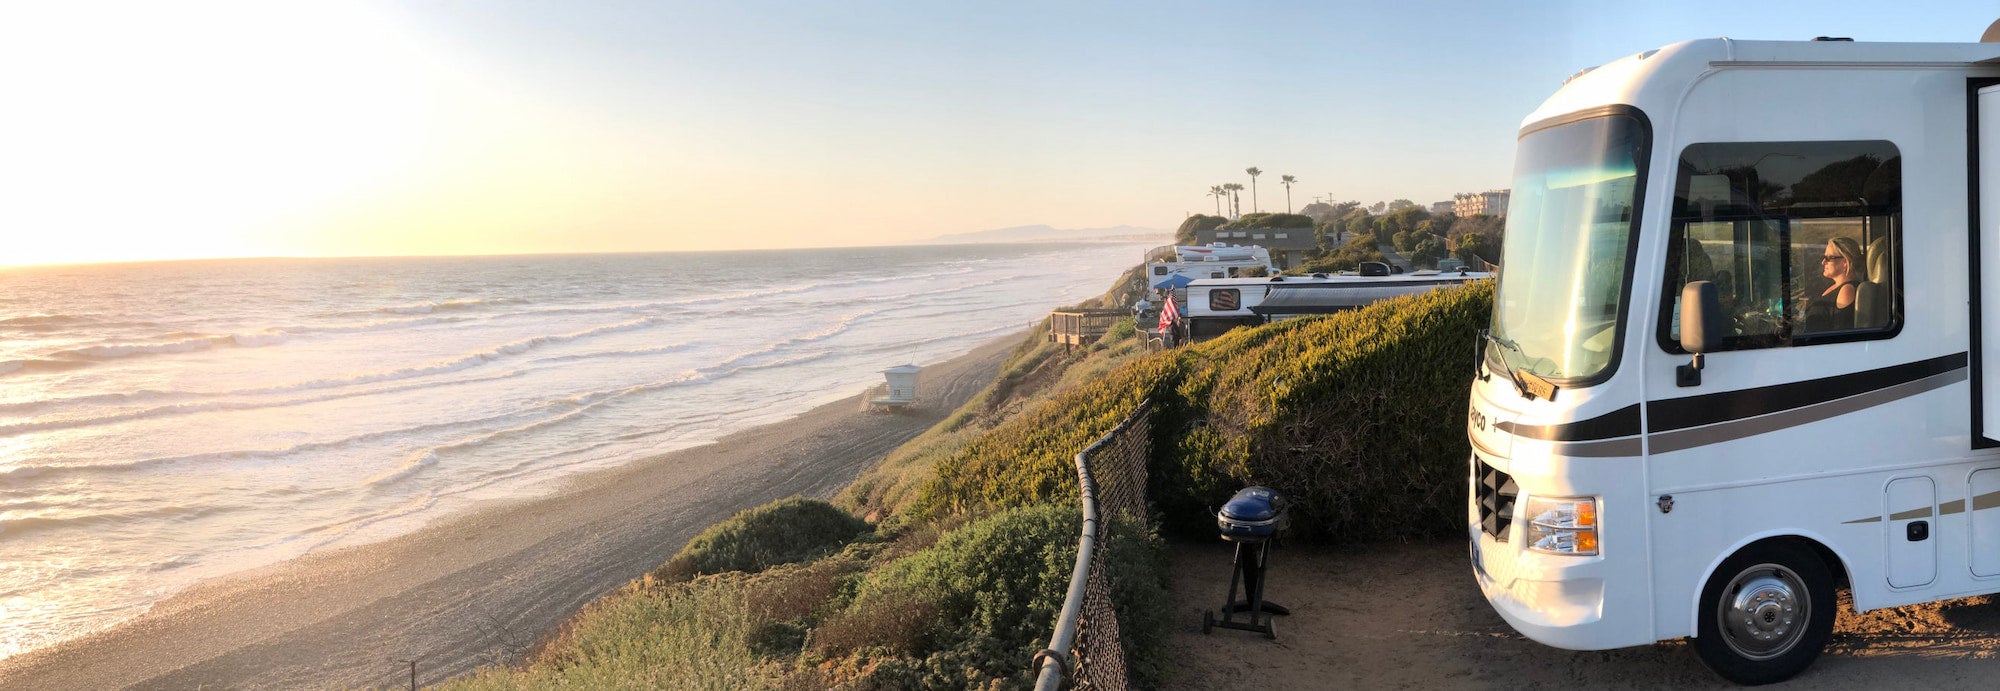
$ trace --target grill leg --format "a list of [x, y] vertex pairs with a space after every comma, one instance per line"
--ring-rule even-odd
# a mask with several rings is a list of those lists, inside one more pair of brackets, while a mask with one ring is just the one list
[[[1235, 547], [1235, 556], [1232, 566], [1232, 576], [1231, 581], [1223, 609], [1223, 623], [1232, 622], [1234, 613], [1241, 601], [1236, 600], [1237, 589], [1243, 575], [1243, 571], [1241, 567], [1244, 562], [1244, 543], [1237, 543]], [[1246, 584], [1245, 588], [1247, 593], [1248, 586]]]
[[[1288, 615], [1290, 611], [1283, 606], [1263, 600], [1266, 573], [1265, 562], [1268, 552], [1268, 542], [1237, 542], [1229, 592], [1223, 608], [1223, 616], [1220, 621], [1213, 621], [1210, 613], [1204, 613], [1204, 634], [1211, 628], [1226, 628], [1264, 633], [1267, 638], [1275, 638], [1275, 626], [1267, 615]], [[1248, 615], [1248, 622], [1235, 621], [1234, 616], [1237, 611], [1245, 611]], [[1243, 586], [1244, 600], [1236, 600], [1238, 584]]]

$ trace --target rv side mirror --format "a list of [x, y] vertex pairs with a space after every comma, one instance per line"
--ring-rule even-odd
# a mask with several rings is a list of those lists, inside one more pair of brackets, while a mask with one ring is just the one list
[[1680, 346], [1693, 355], [1692, 362], [1677, 369], [1677, 384], [1683, 387], [1697, 386], [1701, 383], [1700, 372], [1704, 366], [1704, 355], [1718, 345], [1717, 341], [1725, 334], [1721, 308], [1716, 288], [1711, 281], [1693, 281], [1683, 287], [1680, 304]]

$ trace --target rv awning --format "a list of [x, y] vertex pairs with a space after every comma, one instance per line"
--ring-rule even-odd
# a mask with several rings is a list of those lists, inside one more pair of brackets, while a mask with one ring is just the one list
[[1152, 287], [1157, 290], [1172, 289], [1177, 290], [1184, 287], [1195, 279], [1179, 274], [1171, 274], [1165, 278], [1154, 283]]
[[1430, 281], [1388, 282], [1374, 285], [1350, 283], [1334, 286], [1319, 286], [1290, 288], [1274, 286], [1269, 295], [1259, 304], [1250, 308], [1253, 313], [1270, 317], [1278, 317], [1329, 313], [1358, 308], [1385, 299], [1427, 291], [1445, 283]]

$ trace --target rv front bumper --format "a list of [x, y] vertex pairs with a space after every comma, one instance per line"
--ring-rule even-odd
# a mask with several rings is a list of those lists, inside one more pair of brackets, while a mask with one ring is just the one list
[[1573, 650], [1601, 650], [1649, 644], [1655, 641], [1643, 612], [1633, 607], [1607, 618], [1605, 557], [1544, 554], [1518, 549], [1512, 544], [1496, 540], [1473, 525], [1469, 531], [1473, 571], [1482, 593], [1504, 620], [1523, 635], [1542, 644]]

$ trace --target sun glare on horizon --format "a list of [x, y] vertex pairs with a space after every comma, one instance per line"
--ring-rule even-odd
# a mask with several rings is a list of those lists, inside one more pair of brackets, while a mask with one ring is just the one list
[[285, 234], [283, 221], [390, 184], [420, 156], [431, 101], [423, 77], [428, 57], [390, 21], [359, 6], [340, 4], [246, 4], [128, 4], [108, 12], [94, 5], [28, 4], [0, 10], [0, 81], [11, 97], [0, 133], [0, 180], [11, 197], [0, 209], [0, 226], [8, 230], [0, 265], [91, 262], [312, 253], [306, 239]]

